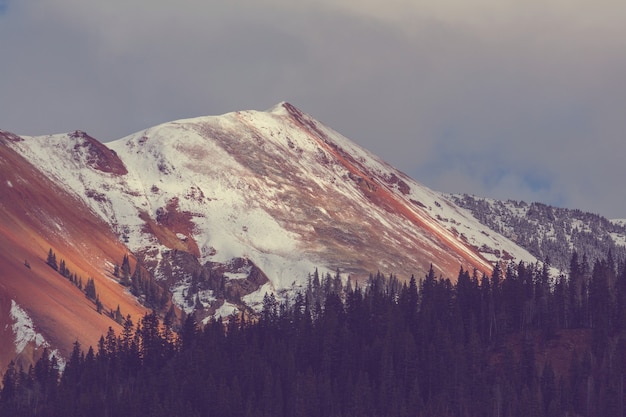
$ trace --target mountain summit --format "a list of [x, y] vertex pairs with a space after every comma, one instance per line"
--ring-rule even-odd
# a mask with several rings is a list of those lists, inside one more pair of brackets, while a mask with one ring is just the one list
[[[45, 263], [49, 248], [84, 279], [93, 278], [105, 313], [120, 309], [122, 314], [140, 315], [148, 307], [166, 310], [172, 303], [178, 309], [205, 317], [258, 306], [265, 293], [287, 293], [304, 287], [313, 272], [337, 275], [343, 280], [361, 280], [376, 272], [395, 275], [401, 280], [424, 276], [431, 264], [438, 275], [455, 278], [460, 268], [489, 273], [494, 261], [513, 259], [533, 262], [537, 259], [511, 241], [486, 227], [447, 197], [420, 184], [287, 102], [265, 112], [247, 111], [175, 121], [153, 127], [104, 145], [83, 132], [33, 137], [0, 133], [0, 169], [2, 173], [0, 217], [3, 251], [0, 262], [0, 295], [3, 324], [14, 326], [9, 311], [14, 304], [33, 317], [35, 328], [65, 355], [82, 330], [59, 336], [59, 323], [79, 321], [70, 313], [60, 314], [55, 323], [41, 324], [50, 310], [66, 311], [69, 299], [95, 311], [75, 287]], [[94, 334], [106, 332], [107, 325], [118, 325], [104, 315], [91, 312], [80, 320], [91, 333], [80, 341], [84, 344], [95, 344]], [[42, 305], [27, 294], [43, 282], [54, 283], [62, 294]], [[134, 277], [145, 284], [128, 288], [120, 284], [119, 266], [129, 253]], [[163, 294], [144, 282], [157, 283]], [[30, 279], [36, 271], [42, 282]]]

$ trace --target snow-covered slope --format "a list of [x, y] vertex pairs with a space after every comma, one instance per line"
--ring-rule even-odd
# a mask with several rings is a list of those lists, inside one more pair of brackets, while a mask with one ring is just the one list
[[[493, 261], [513, 259], [535, 262], [535, 258], [510, 240], [492, 231], [440, 193], [428, 189], [331, 129], [326, 127], [288, 103], [282, 103], [267, 112], [247, 111], [175, 121], [156, 126], [107, 144], [110, 150], [83, 132], [37, 137], [11, 142], [11, 146], [48, 176], [83, 200], [159, 278], [168, 282], [182, 308], [190, 309], [183, 300], [189, 293], [193, 275], [204, 265], [210, 265], [234, 282], [243, 278], [241, 265], [233, 270], [223, 266], [244, 263], [258, 272], [254, 285], [246, 285], [249, 301], [259, 300], [266, 290], [285, 290], [303, 285], [316, 267], [323, 273], [339, 270], [343, 277], [362, 278], [373, 272], [394, 273], [401, 279], [423, 276], [431, 261], [439, 274], [454, 279], [460, 267], [490, 272]], [[171, 260], [182, 253], [191, 254], [198, 261], [184, 267]], [[210, 291], [203, 301], [212, 302]]]
[[609, 220], [599, 215], [572, 209], [560, 208], [538, 203], [529, 203], [510, 200], [502, 201], [465, 195], [454, 195], [449, 197], [456, 203], [470, 210], [477, 219], [500, 234], [508, 237], [529, 250], [533, 255], [542, 260], [549, 259], [551, 264], [558, 270], [567, 272], [572, 254], [574, 250], [581, 256], [585, 255], [591, 264], [598, 258], [604, 258], [610, 249], [618, 259], [626, 257], [626, 222], [618, 220]]

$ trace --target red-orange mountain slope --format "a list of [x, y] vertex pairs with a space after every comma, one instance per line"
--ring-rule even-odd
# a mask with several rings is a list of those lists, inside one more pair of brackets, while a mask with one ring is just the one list
[[34, 331], [42, 336], [51, 347], [66, 355], [70, 352], [74, 341], [78, 340], [83, 346], [96, 345], [98, 339], [111, 326], [117, 329], [118, 325], [109, 317], [96, 311], [95, 304], [67, 279], [45, 263], [49, 249], [53, 250], [58, 261], [65, 260], [68, 268], [82, 278], [84, 283], [92, 276], [105, 310], [115, 310], [119, 304], [122, 315], [131, 314], [135, 320], [146, 311], [116, 282], [111, 279], [113, 265], [120, 262], [126, 251], [124, 247], [110, 231], [108, 226], [93, 214], [82, 202], [47, 178], [27, 161], [7, 146], [7, 142], [21, 139], [8, 133], [0, 132], [0, 369], [4, 369], [10, 359], [17, 357], [27, 365], [43, 346], [31, 341], [22, 352], [16, 352], [14, 327], [15, 321], [9, 312], [14, 302], [30, 316], [35, 325]]

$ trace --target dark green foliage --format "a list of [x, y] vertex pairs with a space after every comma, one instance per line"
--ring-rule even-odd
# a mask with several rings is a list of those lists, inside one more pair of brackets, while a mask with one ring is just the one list
[[90, 299], [95, 301], [97, 298], [97, 293], [94, 280], [92, 277], [88, 278], [87, 283], [84, 290], [86, 296]]
[[69, 272], [69, 271], [66, 267], [65, 260], [61, 259], [61, 260], [59, 263], [58, 270], [59, 274], [60, 274], [66, 277]]
[[48, 254], [46, 263], [52, 268], [56, 271], [58, 271], [58, 266], [57, 262], [56, 255], [52, 250], [50, 247]]
[[97, 312], [100, 314], [102, 313], [103, 309], [104, 308], [102, 303], [97, 295], [96, 296], [95, 303]]
[[[609, 258], [594, 265], [593, 274], [572, 260], [577, 280], [560, 277], [554, 282], [542, 265], [511, 264], [483, 278], [461, 269], [456, 283], [436, 277], [433, 267], [424, 278], [401, 285], [393, 275], [373, 274], [362, 289], [356, 284], [339, 285], [337, 277], [312, 275], [306, 290], [288, 303], [281, 303], [274, 294], [267, 294], [257, 321], [233, 316], [227, 324], [214, 319], [201, 328], [193, 314], [184, 317], [177, 338], [170, 328], [175, 316], [171, 308], [161, 324], [156, 313], [146, 314], [136, 325], [126, 316], [119, 336], [111, 329], [99, 340], [97, 352], [90, 348], [86, 355], [76, 343], [61, 379], [52, 360], [42, 358], [30, 372], [18, 371], [13, 363], [5, 372], [0, 397], [0, 415], [23, 416], [264, 416], [536, 416], [622, 416], [624, 412], [624, 374], [626, 370], [626, 338], [621, 321], [626, 265], [620, 261], [614, 269]], [[582, 345], [568, 349], [565, 369], [546, 358], [545, 346], [571, 328], [603, 338], [604, 346]]]
[[119, 324], [123, 324], [124, 320], [124, 318], [121, 312], [120, 307], [118, 304], [116, 311], [115, 309], [115, 311], [111, 313], [111, 315], [115, 321]]
[[122, 267], [122, 278], [120, 282], [123, 285], [130, 285], [130, 290], [132, 294], [139, 298], [144, 305], [160, 312], [165, 309], [170, 299], [167, 291], [160, 287], [142, 266], [140, 262], [137, 262], [133, 273], [129, 280], [126, 279], [127, 273], [126, 271], [130, 271], [130, 264], [126, 255]]
[[128, 255], [125, 255], [122, 262], [122, 266], [121, 267], [119, 272], [118, 270], [118, 275], [114, 275], [117, 277], [119, 275], [120, 280], [120, 284], [121, 284], [127, 287], [131, 285], [131, 281], [130, 278], [131, 274], [131, 270], [130, 263]]

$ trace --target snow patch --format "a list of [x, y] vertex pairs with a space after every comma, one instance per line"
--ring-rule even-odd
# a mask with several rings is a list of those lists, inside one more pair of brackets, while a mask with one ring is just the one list
[[209, 307], [216, 299], [212, 290], [202, 290], [197, 292], [193, 297], [189, 297], [189, 290], [191, 286], [191, 277], [187, 276], [171, 287], [170, 290], [172, 294], [172, 302], [187, 314], [193, 313], [196, 309], [196, 303], [198, 302], [205, 308]]
[[[29, 343], [34, 343], [37, 348], [49, 348], [50, 345], [41, 334], [36, 331], [33, 321], [27, 313], [13, 300], [11, 300], [11, 304], [10, 315], [14, 322], [12, 329], [15, 335], [16, 354], [18, 355], [23, 352]], [[49, 351], [50, 358], [56, 357], [61, 372], [65, 366], [65, 362], [57, 349], [53, 349]]]
[[[233, 304], [227, 302], [223, 302], [225, 303], [219, 308], [217, 310], [213, 316], [216, 319], [220, 318], [218, 317], [226, 318], [236, 313], [238, 310], [237, 306]], [[203, 324], [207, 324], [210, 319], [211, 318], [207, 318], [203, 320]]]
[[16, 354], [20, 354], [30, 342], [34, 342], [37, 347], [47, 347], [48, 345], [43, 336], [35, 330], [33, 322], [26, 312], [13, 300], [12, 301], [10, 313], [11, 317], [15, 322], [12, 327], [14, 333], [16, 337], [15, 343], [16, 347]]
[[194, 310], [194, 306], [189, 306], [186, 300], [187, 293], [189, 289], [190, 282], [186, 280], [181, 280], [170, 288], [172, 295], [172, 302], [188, 314], [192, 313]]
[[626, 246], [626, 236], [622, 235], [624, 234], [614, 233], [610, 233], [611, 238], [612, 238], [616, 245], [621, 246]]
[[263, 300], [265, 294], [270, 294], [275, 293], [274, 289], [271, 283], [268, 282], [259, 288], [258, 290], [243, 297], [242, 296], [242, 300], [245, 304], [258, 311], [260, 311], [262, 306]]
[[238, 279], [245, 279], [249, 277], [252, 270], [252, 266], [248, 265], [239, 269], [237, 272], [224, 272], [223, 275], [227, 278], [231, 280]]

